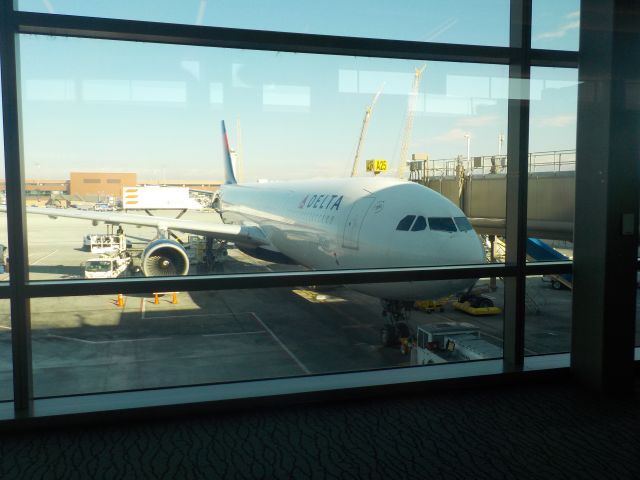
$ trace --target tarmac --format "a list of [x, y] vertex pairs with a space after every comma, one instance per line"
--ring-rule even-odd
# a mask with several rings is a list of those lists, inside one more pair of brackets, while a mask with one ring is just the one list
[[[156, 304], [153, 294], [124, 296], [124, 306], [117, 306], [117, 295], [33, 299], [32, 304], [32, 350], [35, 397], [43, 397], [213, 383], [409, 366], [410, 357], [396, 348], [380, 346], [380, 329], [384, 323], [379, 300], [342, 286], [316, 288], [298, 287], [223, 291], [177, 292], [175, 304], [171, 293], [161, 296]], [[28, 215], [30, 280], [83, 278], [83, 261], [95, 255], [82, 250], [82, 237], [88, 233], [106, 233], [106, 227], [78, 220]], [[554, 289], [540, 277], [531, 277], [527, 283], [525, 348], [527, 355], [569, 352], [571, 332], [571, 291]], [[503, 331], [503, 315], [476, 317], [455, 310], [445, 303], [443, 312], [412, 311], [409, 320], [411, 326], [445, 323], [478, 329], [488, 342], [501, 346]], [[8, 300], [0, 300], [0, 401], [12, 397], [11, 332]], [[263, 262], [230, 247], [228, 258], [222, 266], [222, 273], [281, 271], [302, 268]], [[125, 232], [135, 247], [141, 247], [156, 235], [152, 228], [125, 227]], [[185, 219], [220, 222], [214, 212], [188, 212]], [[487, 293], [500, 308], [503, 303], [503, 284], [498, 278], [496, 291]], [[0, 220], [0, 243], [6, 244], [6, 221]], [[488, 285], [488, 279], [481, 279], [478, 285]], [[6, 281], [9, 275], [3, 274], [0, 281]]]

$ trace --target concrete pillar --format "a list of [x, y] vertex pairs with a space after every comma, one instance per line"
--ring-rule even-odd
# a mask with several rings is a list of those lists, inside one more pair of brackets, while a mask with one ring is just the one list
[[581, 4], [580, 61], [577, 136], [573, 314], [571, 370], [576, 379], [587, 386], [607, 392], [629, 391], [633, 389], [637, 251], [638, 235], [638, 175], [640, 123], [640, 62], [640, 3], [632, 0], [583, 0]]

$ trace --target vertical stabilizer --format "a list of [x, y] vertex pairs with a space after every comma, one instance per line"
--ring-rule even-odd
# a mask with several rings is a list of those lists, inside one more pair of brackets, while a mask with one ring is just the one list
[[237, 182], [234, 170], [234, 167], [232, 159], [229, 145], [228, 138], [224, 121], [221, 122], [222, 132], [223, 156], [224, 164], [225, 184], [236, 184]]

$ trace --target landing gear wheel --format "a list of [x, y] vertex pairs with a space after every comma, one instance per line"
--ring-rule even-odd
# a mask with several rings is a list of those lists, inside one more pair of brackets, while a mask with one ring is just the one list
[[397, 346], [401, 338], [410, 338], [410, 329], [406, 322], [408, 318], [408, 313], [413, 305], [413, 302], [393, 300], [389, 300], [381, 299], [383, 309], [382, 316], [386, 318], [388, 323], [381, 329], [381, 342], [384, 347]]
[[397, 334], [395, 326], [391, 324], [388, 324], [383, 326], [380, 333], [381, 338], [381, 342], [384, 347], [389, 347], [394, 346], [397, 342]]
[[408, 326], [405, 322], [398, 322], [396, 325], [397, 337], [400, 338], [409, 338], [410, 336], [410, 330]]
[[480, 308], [489, 308], [494, 306], [493, 302], [490, 299], [482, 297], [479, 297], [477, 301], [477, 307]]

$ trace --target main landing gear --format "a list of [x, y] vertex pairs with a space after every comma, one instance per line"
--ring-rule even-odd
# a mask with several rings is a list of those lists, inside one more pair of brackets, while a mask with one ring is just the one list
[[381, 299], [383, 309], [382, 314], [386, 321], [386, 323], [381, 330], [381, 342], [383, 346], [388, 347], [395, 346], [399, 344], [401, 338], [406, 338], [410, 337], [410, 329], [407, 322], [408, 318], [413, 302], [394, 300], [389, 300]]
[[198, 267], [198, 271], [201, 273], [205, 273], [218, 272], [222, 270], [222, 265], [228, 254], [227, 251], [227, 242], [215, 239], [211, 237], [207, 237], [201, 262]]

